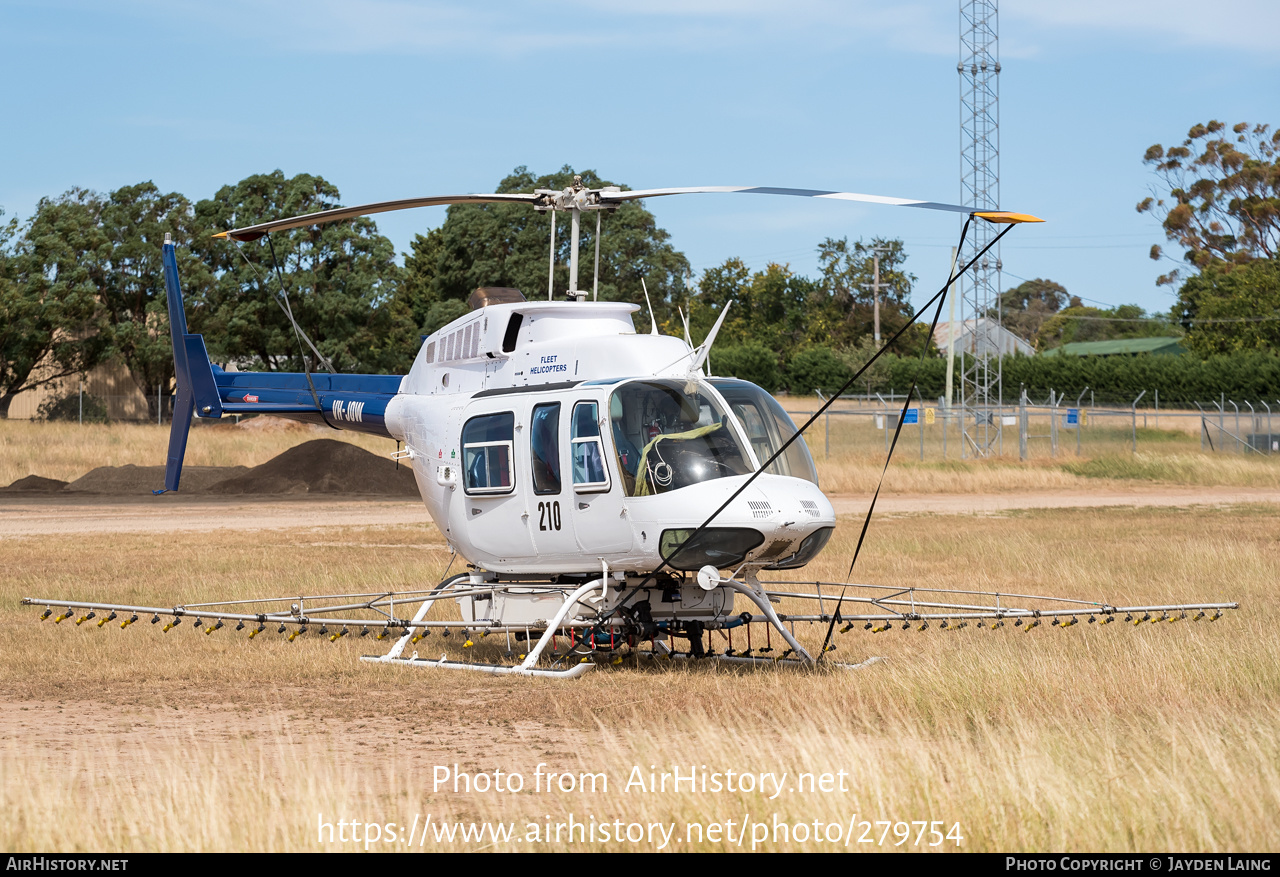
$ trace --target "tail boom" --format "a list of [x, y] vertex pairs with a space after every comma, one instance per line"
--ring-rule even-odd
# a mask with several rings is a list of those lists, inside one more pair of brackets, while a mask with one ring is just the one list
[[174, 357], [177, 389], [166, 464], [164, 488], [152, 492], [159, 494], [178, 490], [192, 416], [216, 420], [227, 414], [267, 414], [392, 438], [385, 421], [386, 406], [399, 391], [403, 376], [366, 374], [319, 374], [268, 372], [228, 372], [211, 363], [202, 335], [188, 333], [183, 300], [177, 270], [175, 245], [167, 239], [163, 247], [164, 275]]

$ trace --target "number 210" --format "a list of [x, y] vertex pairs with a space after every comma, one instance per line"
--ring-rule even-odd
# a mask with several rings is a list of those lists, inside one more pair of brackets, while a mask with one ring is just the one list
[[539, 527], [541, 531], [553, 530], [560, 531], [562, 526], [560, 503], [557, 501], [552, 502], [538, 502], [539, 516]]

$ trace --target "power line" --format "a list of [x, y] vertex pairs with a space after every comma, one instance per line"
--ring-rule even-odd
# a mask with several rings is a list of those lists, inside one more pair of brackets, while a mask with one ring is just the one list
[[[1046, 318], [1046, 322], [1050, 319], [1059, 317], [1067, 319], [1107, 322], [1163, 322], [1172, 325], [1178, 322], [1175, 318], [1156, 316], [1127, 318], [1105, 317], [1059, 313], [1055, 313]], [[1235, 318], [1190, 318], [1189, 322], [1193, 324], [1216, 323], [1262, 322], [1280, 320], [1280, 314], [1268, 316]]]

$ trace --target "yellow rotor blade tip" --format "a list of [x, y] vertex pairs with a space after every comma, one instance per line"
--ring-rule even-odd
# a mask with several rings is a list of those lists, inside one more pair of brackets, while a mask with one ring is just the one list
[[973, 215], [977, 217], [993, 223], [1013, 223], [1044, 222], [1045, 220], [1029, 214], [1009, 212], [1007, 211], [977, 211]]

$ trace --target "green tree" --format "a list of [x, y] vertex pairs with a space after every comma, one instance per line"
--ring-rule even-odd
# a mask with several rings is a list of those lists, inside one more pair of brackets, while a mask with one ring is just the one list
[[[841, 347], [854, 343], [863, 335], [874, 334], [874, 256], [879, 249], [880, 309], [881, 337], [888, 338], [915, 315], [909, 299], [917, 277], [902, 268], [907, 258], [902, 240], [875, 237], [868, 244], [860, 240], [850, 245], [847, 238], [835, 239], [827, 238], [819, 246], [819, 264], [822, 272], [821, 287], [826, 296], [818, 302], [823, 306], [814, 309], [813, 327], [826, 342]], [[925, 326], [916, 333], [907, 333], [894, 347], [895, 352], [908, 353], [917, 350], [921, 339], [915, 336], [928, 332]]]
[[807, 341], [807, 309], [817, 290], [815, 282], [792, 272], [789, 266], [770, 263], [762, 270], [752, 274], [740, 259], [731, 258], [721, 265], [703, 272], [696, 295], [685, 294], [691, 318], [691, 332], [695, 344], [703, 339], [723, 309], [730, 301], [734, 302], [718, 337], [718, 342], [735, 345], [760, 344], [786, 359], [790, 351]]
[[734, 302], [718, 337], [725, 345], [736, 345], [744, 343], [748, 335], [747, 317], [741, 304], [745, 299], [752, 280], [752, 273], [741, 259], [732, 256], [722, 264], [704, 271], [698, 283], [696, 295], [685, 294], [684, 309], [689, 321], [691, 335], [695, 344], [704, 339], [727, 304]]
[[[193, 330], [204, 333], [213, 358], [240, 361], [271, 370], [301, 370], [301, 348], [281, 307], [270, 247], [274, 246], [295, 319], [337, 371], [398, 372], [409, 368], [419, 344], [409, 307], [395, 297], [400, 277], [393, 246], [367, 217], [277, 232], [249, 244], [203, 238], [197, 246], [215, 276], [207, 291], [192, 303], [189, 319]], [[213, 198], [196, 204], [196, 225], [212, 231], [339, 207], [339, 190], [319, 176], [300, 174], [288, 179], [278, 170], [268, 174], [258, 174], [221, 188]]]
[[1041, 352], [1067, 343], [1111, 340], [1131, 338], [1180, 336], [1182, 332], [1178, 326], [1163, 316], [1149, 314], [1139, 306], [1130, 304], [1108, 309], [1084, 306], [1073, 296], [1073, 304], [1044, 320], [1034, 339], [1034, 347]]
[[[1280, 256], [1280, 131], [1271, 133], [1269, 125], [1236, 124], [1228, 134], [1224, 123], [1213, 121], [1193, 126], [1182, 144], [1166, 149], [1157, 143], [1148, 149], [1143, 160], [1160, 179], [1160, 187], [1137, 205], [1138, 212], [1150, 212], [1161, 220], [1167, 239], [1182, 248], [1184, 260], [1196, 270], [1204, 270], [1219, 261], [1237, 266], [1258, 258], [1274, 259]], [[1179, 268], [1160, 277], [1158, 284], [1171, 284], [1183, 278]], [[1157, 244], [1151, 248], [1151, 259], [1162, 259], [1163, 251]]]
[[431, 303], [424, 315], [421, 325], [421, 335], [430, 335], [469, 312], [466, 303], [456, 299], [449, 299]]
[[208, 268], [191, 248], [203, 231], [197, 229], [192, 204], [180, 193], [163, 194], [150, 181], [112, 191], [103, 204], [99, 220], [108, 245], [99, 295], [108, 321], [105, 331], [111, 355], [120, 357], [149, 405], [150, 419], [156, 419], [156, 389], [159, 385], [167, 391], [175, 374], [162, 263], [162, 247], [165, 233], [171, 233], [176, 244], [180, 279], [185, 295], [198, 302], [207, 296], [212, 277]]
[[[1000, 314], [1003, 326], [1025, 339], [1034, 339], [1044, 321], [1068, 304], [1069, 297], [1065, 287], [1053, 281], [1038, 278], [1024, 282], [1000, 295]], [[996, 313], [989, 313], [992, 318]]]
[[411, 253], [404, 253], [404, 267], [397, 297], [409, 310], [414, 323], [425, 334], [432, 334], [439, 326], [428, 329], [428, 314], [433, 306], [441, 302], [440, 292], [435, 282], [436, 275], [443, 255], [443, 230], [439, 228], [430, 231], [425, 235], [417, 233], [410, 245]]
[[1189, 328], [1184, 344], [1201, 357], [1252, 350], [1280, 351], [1280, 259], [1260, 259], [1243, 265], [1213, 264], [1184, 282], [1179, 293], [1179, 307]]
[[843, 359], [829, 347], [817, 345], [804, 348], [793, 356], [787, 369], [786, 382], [792, 394], [811, 395], [816, 389], [827, 393], [837, 392], [849, 379], [853, 373]]
[[[518, 287], [530, 300], [546, 296], [551, 215], [535, 211], [525, 204], [450, 205], [444, 226], [428, 234], [416, 236], [406, 257], [406, 276], [400, 292], [401, 300], [423, 323], [432, 304], [447, 300], [465, 301], [478, 286]], [[631, 201], [602, 216], [599, 292], [600, 300], [644, 303], [641, 279], [645, 280], [661, 325], [674, 335], [683, 333], [672, 301], [680, 294], [690, 269], [687, 259], [670, 245], [669, 236], [641, 201]], [[498, 193], [530, 192], [536, 189], [561, 189], [573, 183], [576, 171], [566, 165], [559, 172], [536, 177], [521, 165], [499, 183]], [[555, 293], [562, 296], [568, 289], [570, 252], [569, 217], [557, 214]], [[595, 216], [584, 214], [580, 239], [579, 287], [591, 290], [595, 241]], [[592, 170], [578, 172], [585, 186], [596, 188], [612, 185]]]
[[714, 346], [710, 354], [713, 360], [714, 374], [722, 376], [739, 378], [753, 383], [769, 392], [774, 392], [780, 386], [781, 374], [777, 355], [773, 350], [762, 344], [753, 342], [734, 346]]
[[[893, 354], [883, 355], [871, 362], [878, 349], [871, 335], [864, 335], [855, 343], [838, 350], [837, 354], [849, 370], [850, 376], [870, 363], [859, 379], [859, 383], [865, 387], [868, 393], [887, 386], [891, 375], [890, 360]], [[914, 362], [917, 358], [907, 357], [907, 361]], [[861, 387], [854, 387], [852, 391], [859, 391]]]
[[7, 417], [12, 400], [18, 393], [87, 371], [101, 361], [107, 348], [105, 312], [98, 300], [110, 246], [99, 220], [103, 201], [95, 194], [83, 189], [73, 189], [55, 199], [40, 199], [35, 214], [18, 237], [18, 226], [12, 221], [0, 228], [0, 417]]

